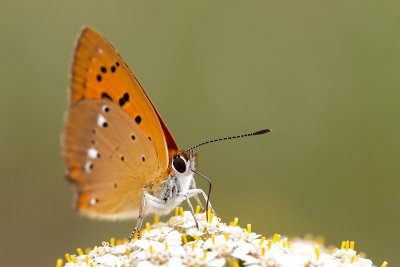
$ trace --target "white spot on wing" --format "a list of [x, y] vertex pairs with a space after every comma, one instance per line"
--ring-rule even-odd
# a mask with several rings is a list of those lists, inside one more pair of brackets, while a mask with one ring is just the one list
[[92, 159], [94, 159], [98, 157], [98, 152], [95, 148], [92, 148], [88, 149], [88, 157]]
[[107, 120], [103, 117], [105, 116], [99, 115], [97, 121], [98, 126], [102, 127], [103, 125], [106, 121]]
[[98, 54], [99, 52], [101, 54], [103, 51], [100, 47], [98, 50]]
[[94, 198], [92, 198], [91, 200], [90, 198], [89, 204], [91, 205], [95, 205], [97, 202], [98, 201]]
[[108, 112], [109, 111], [109, 107], [105, 105], [102, 106], [102, 111], [104, 112]]
[[91, 172], [92, 166], [93, 168], [93, 163], [89, 161], [89, 162], [86, 163], [84, 169], [85, 167], [85, 171], [88, 173]]

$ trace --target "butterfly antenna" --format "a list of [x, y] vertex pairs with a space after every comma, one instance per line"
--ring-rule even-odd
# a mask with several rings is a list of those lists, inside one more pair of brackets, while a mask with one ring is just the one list
[[272, 131], [271, 129], [263, 129], [265, 130], [261, 130], [254, 132], [240, 135], [228, 137], [220, 138], [207, 141], [194, 146], [184, 151], [187, 152], [188, 152], [196, 148], [204, 145], [207, 144], [219, 141], [234, 139], [239, 138], [251, 136], [259, 135], [268, 133]]

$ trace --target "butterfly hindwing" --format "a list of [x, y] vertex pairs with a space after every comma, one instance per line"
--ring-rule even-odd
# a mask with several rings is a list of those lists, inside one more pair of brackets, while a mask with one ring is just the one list
[[82, 213], [94, 217], [115, 219], [122, 218], [129, 218], [137, 215], [137, 211], [140, 204], [142, 190], [146, 185], [144, 177], [151, 178], [160, 174], [154, 171], [158, 169], [158, 164], [156, 152], [152, 144], [136, 122], [120, 109], [119, 105], [109, 100], [83, 100], [74, 105], [69, 111], [65, 134], [65, 146], [64, 157], [66, 162], [68, 177], [76, 187], [78, 199], [77, 204], [78, 210]]

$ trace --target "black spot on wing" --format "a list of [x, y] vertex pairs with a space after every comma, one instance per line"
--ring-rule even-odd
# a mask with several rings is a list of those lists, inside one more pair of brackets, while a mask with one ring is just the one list
[[129, 97], [130, 98], [128, 93], [126, 91], [123, 96], [124, 99], [127, 103], [129, 101]]
[[119, 100], [119, 105], [122, 106], [127, 102], [129, 101], [129, 95], [128, 93], [124, 93], [124, 94]]
[[103, 92], [101, 96], [103, 99], [107, 99], [112, 101], [112, 98], [105, 92]]

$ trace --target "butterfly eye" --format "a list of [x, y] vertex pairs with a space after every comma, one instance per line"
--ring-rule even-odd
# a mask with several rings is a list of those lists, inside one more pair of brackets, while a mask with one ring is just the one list
[[180, 173], [184, 173], [186, 170], [186, 164], [185, 162], [181, 157], [177, 156], [175, 157], [174, 157], [173, 161], [173, 165], [175, 169], [176, 170]]

